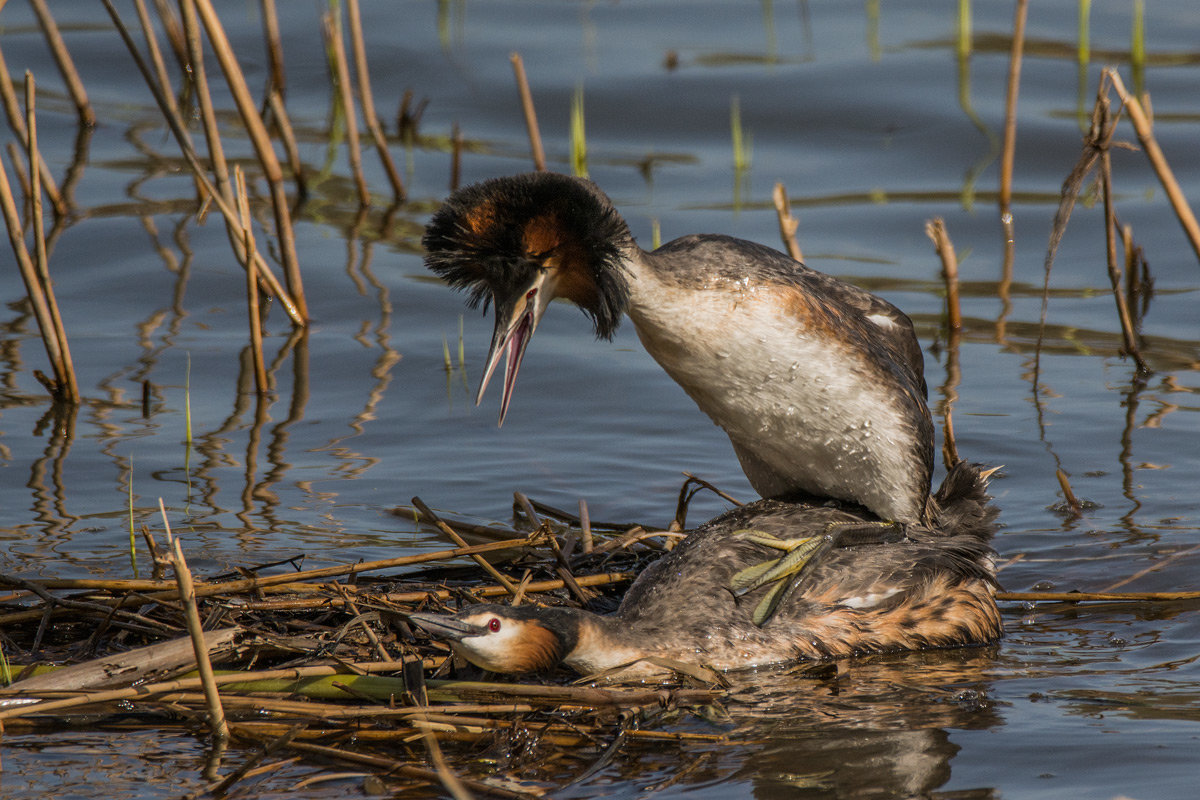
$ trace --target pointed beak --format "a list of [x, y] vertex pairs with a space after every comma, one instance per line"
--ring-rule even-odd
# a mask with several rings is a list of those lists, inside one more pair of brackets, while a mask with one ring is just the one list
[[483, 626], [466, 623], [446, 615], [423, 613], [411, 613], [406, 617], [409, 622], [416, 625], [429, 634], [438, 638], [456, 642], [466, 637], [480, 636], [489, 632]]
[[543, 271], [513, 300], [502, 300], [497, 298], [494, 305], [496, 316], [495, 326], [484, 372], [476, 398], [476, 405], [480, 404], [487, 386], [502, 356], [505, 356], [505, 370], [498, 426], [502, 425], [506, 416], [516, 379], [525, 350], [545, 310], [553, 298], [553, 284], [548, 272]]

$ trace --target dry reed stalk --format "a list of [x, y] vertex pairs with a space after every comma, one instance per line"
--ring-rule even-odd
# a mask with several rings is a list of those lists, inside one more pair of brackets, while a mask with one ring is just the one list
[[1066, 473], [1062, 468], [1056, 468], [1056, 476], [1064, 496], [1064, 498], [1069, 507], [1074, 514], [1080, 514], [1082, 510], [1082, 505], [1074, 493]]
[[327, 13], [322, 19], [322, 27], [327, 47], [333, 51], [334, 77], [337, 93], [345, 115], [349, 162], [357, 190], [360, 207], [369, 207], [371, 198], [363, 172], [358, 129], [357, 113], [353, 100], [349, 70], [345, 49], [340, 18], [335, 18], [332, 13]]
[[[193, 0], [179, 0], [187, 59], [185, 73], [189, 77], [208, 150], [211, 172], [217, 190], [226, 203], [233, 205], [234, 201], [231, 179], [208, 82], [199, 22]], [[244, 263], [243, 238], [227, 219], [226, 231], [237, 258]], [[163, 97], [173, 106], [169, 87], [161, 86]], [[200, 197], [204, 196], [202, 187], [199, 188]]]
[[184, 33], [179, 20], [166, 0], [154, 0], [155, 7], [163, 27], [163, 31], [177, 61], [181, 74], [188, 75], [190, 62], [188, 56]]
[[277, 94], [281, 99], [286, 93], [286, 77], [282, 47], [282, 43], [275, 0], [262, 0], [261, 5], [266, 46], [270, 67], [267, 95]]
[[134, 0], [137, 14], [139, 21], [142, 26], [150, 60], [153, 66], [160, 86], [169, 104], [177, 113], [177, 106], [170, 79], [168, 75], [147, 9], [143, 0]]
[[582, 541], [582, 550], [585, 554], [592, 552], [594, 545], [594, 541], [591, 526], [590, 516], [586, 500], [581, 498], [579, 501], [579, 523], [581, 531]]
[[[246, 601], [239, 608], [258, 611], [288, 611], [335, 606], [327, 596], [307, 599]], [[417, 603], [433, 598], [448, 600], [454, 597], [455, 593], [446, 589], [425, 590], [404, 592], [389, 592], [379, 596], [390, 603]], [[582, 587], [592, 587], [605, 586], [633, 580], [636, 576], [636, 572], [609, 572], [575, 577], [575, 582]], [[539, 581], [530, 581], [517, 586], [517, 595], [513, 595], [514, 601], [523, 594], [547, 592], [567, 587], [562, 578]], [[471, 588], [471, 594], [480, 597], [500, 597], [511, 594], [506, 586], [499, 585], [486, 585]], [[293, 584], [277, 587], [267, 587], [266, 593], [288, 592], [297, 589]], [[328, 592], [326, 588], [312, 587], [314, 591]], [[359, 593], [370, 595], [369, 591]], [[338, 584], [339, 588], [349, 588]], [[598, 547], [596, 552], [603, 552]]]
[[347, 7], [355, 66], [359, 99], [364, 121], [374, 141], [393, 192], [395, 202], [400, 203], [406, 199], [406, 190], [389, 152], [386, 138], [379, 122], [373, 100], [358, 0], [348, 0]]
[[254, 256], [256, 252], [244, 175], [240, 167], [235, 166], [236, 199], [243, 232], [243, 250], [246, 279], [248, 316], [252, 358], [256, 390], [260, 396], [267, 394], [270, 388], [264, 360], [257, 273]]
[[276, 233], [287, 284], [292, 299], [301, 318], [307, 322], [308, 314], [287, 196], [283, 188], [282, 171], [265, 126], [251, 96], [243, 74], [230, 45], [223, 26], [210, 0], [193, 0], [222, 70], [263, 169], [264, 175], [271, 192], [276, 225]]
[[[1101, 153], [1100, 165], [1105, 221], [1106, 257], [1109, 277], [1122, 331], [1125, 352], [1133, 358], [1141, 371], [1149, 373], [1150, 369], [1141, 354], [1125, 294], [1122, 290], [1122, 268], [1117, 259], [1117, 225], [1112, 193], [1112, 176], [1110, 151], [1106, 149]], [[1101, 99], [1104, 105], [1104, 114], [1108, 113], [1108, 101], [1105, 95]]]
[[[40, 183], [34, 182], [30, 185], [35, 253], [34, 263], [42, 288], [52, 327], [51, 334], [56, 338], [59, 355], [59, 363], [55, 365], [55, 376], [63, 400], [76, 405], [80, 398], [78, 385], [64, 325], [59, 310], [49, 273]], [[38, 144], [36, 114], [36, 85], [32, 73], [27, 71], [25, 77], [26, 102], [27, 152], [31, 175], [40, 172], [41, 159]]]
[[796, 232], [798, 228], [798, 219], [792, 215], [786, 189], [783, 183], [776, 182], [773, 192], [773, 201], [776, 208], [781, 237], [790, 256], [797, 261], [803, 261], [803, 255], [796, 238]]
[[28, 173], [25, 168], [23, 160], [20, 156], [15, 143], [10, 141], [6, 145], [6, 151], [9, 157], [10, 163], [16, 174], [16, 181], [20, 188], [21, 194], [24, 199], [22, 210], [25, 214], [25, 218], [29, 219], [32, 203], [32, 189]]
[[[28, 132], [24, 116], [17, 98], [12, 80], [2, 53], [0, 51], [0, 94], [11, 129], [16, 135], [23, 147], [28, 145]], [[38, 173], [43, 189], [54, 208], [56, 217], [60, 218], [66, 215], [69, 210], [47, 165], [42, 161]]]
[[[421, 513], [461, 548], [466, 548], [467, 544], [458, 533], [445, 523], [417, 497], [413, 497], [412, 503]], [[509, 594], [515, 597], [517, 590], [510, 580], [501, 573], [479, 554], [472, 554], [471, 558], [500, 584], [504, 587]]]
[[461, 131], [457, 123], [452, 124], [451, 141], [451, 165], [449, 187], [450, 193], [457, 190], [461, 181], [461, 165], [463, 145], [463, 139]]
[[192, 642], [202, 687], [207, 701], [209, 722], [215, 740], [222, 743], [228, 739], [229, 732], [205, 641], [191, 572], [186, 563], [180, 540], [171, 535], [169, 523], [163, 502], [159, 497], [159, 506], [167, 533], [167, 538], [172, 550], [172, 561], [177, 581], [179, 598], [184, 610], [185, 619]]
[[90, 128], [96, 125], [95, 116], [76, 68], [55, 21], [50, 12], [45, 0], [29, 0], [31, 4], [69, 92], [82, 124]]
[[1017, 0], [1014, 17], [1010, 63], [1008, 77], [1003, 144], [1001, 163], [999, 200], [1002, 220], [1006, 226], [1011, 226], [1012, 175], [1015, 157], [1016, 123], [1016, 114], [1027, 13], [1028, 0]]
[[1125, 107], [1144, 151], [1161, 183], [1180, 222], [1198, 258], [1200, 258], [1200, 227], [1161, 150], [1153, 133], [1153, 126], [1139, 100], [1128, 92], [1116, 70], [1109, 68], [1105, 72]]
[[36, 318], [51, 367], [56, 377], [56, 385], [49, 388], [55, 400], [66, 400], [66, 376], [61, 372], [64, 361], [54, 329], [52, 319], [37, 271], [26, 247], [22, 227], [17, 208], [9, 183], [6, 169], [0, 164], [0, 201], [7, 226], [11, 245]]
[[532, 578], [532, 570], [526, 569], [521, 579], [518, 583], [516, 592], [511, 599], [511, 605], [515, 607], [520, 605], [524, 598]]
[[268, 103], [273, 123], [283, 145], [288, 164], [296, 184], [299, 200], [305, 199], [308, 194], [307, 184], [304, 175], [302, 162], [300, 158], [297, 140], [284, 103], [282, 94], [277, 91], [271, 91], [268, 98]]
[[[221, 212], [234, 232], [240, 232], [241, 225], [231, 201], [227, 201], [206, 176], [205, 169], [191, 144], [185, 125], [178, 114], [171, 114], [169, 106], [122, 20], [110, 0], [102, 0], [137, 66], [142, 74], [173, 134], [184, 158], [188, 163], [196, 179]], [[267, 282], [269, 291], [281, 304], [294, 325], [302, 326], [306, 323], [297, 304], [275, 277], [261, 256], [256, 259], [260, 277]], [[237, 237], [231, 234], [232, 240], [237, 241]]]
[[[417, 564], [450, 560], [475, 554], [514, 549], [530, 545], [528, 539], [510, 539], [478, 545], [367, 562], [302, 571], [277, 575], [255, 577], [215, 583], [201, 583], [195, 588], [199, 597], [239, 593], [288, 584], [297, 584], [301, 581], [335, 577]], [[157, 590], [170, 588], [173, 584], [166, 582], [127, 580], [123, 581], [65, 580], [52, 580], [39, 581], [35, 585], [43, 589], [72, 589], [76, 590], [103, 589], [136, 592], [155, 592], [150, 599], [158, 600]], [[9, 583], [9, 579], [0, 574], [0, 586]], [[618, 576], [625, 573], [605, 573], [611, 576]], [[0, 622], [8, 621], [8, 617], [2, 617]]]
[[942, 263], [942, 272], [947, 294], [947, 317], [950, 330], [959, 331], [962, 326], [958, 274], [958, 262], [953, 244], [947, 232], [942, 218], [934, 218], [926, 223], [926, 233], [933, 243]]
[[513, 52], [510, 57], [519, 91], [522, 108], [528, 132], [535, 169], [539, 171], [546, 171], [546, 163], [533, 101], [522, 59], [519, 53]]

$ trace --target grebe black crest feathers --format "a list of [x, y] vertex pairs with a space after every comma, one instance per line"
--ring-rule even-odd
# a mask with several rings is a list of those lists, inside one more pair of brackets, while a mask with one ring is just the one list
[[[606, 196], [591, 182], [553, 173], [532, 173], [485, 181], [457, 191], [433, 217], [423, 238], [427, 266], [454, 288], [467, 291], [471, 308], [495, 298], [498, 304], [523, 293], [539, 273], [549, 267], [568, 270], [572, 282], [559, 292], [573, 301], [592, 318], [597, 338], [612, 339], [628, 301], [629, 289], [622, 270], [622, 246], [633, 241], [627, 225]], [[497, 320], [503, 316], [503, 309], [497, 308]]]

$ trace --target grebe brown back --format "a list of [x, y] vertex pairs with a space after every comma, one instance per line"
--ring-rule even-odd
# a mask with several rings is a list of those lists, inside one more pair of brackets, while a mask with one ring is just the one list
[[891, 304], [859, 288], [813, 270], [766, 246], [719, 235], [687, 235], [648, 253], [637, 246], [626, 223], [603, 193], [589, 181], [551, 173], [534, 173], [486, 181], [455, 192], [430, 222], [423, 239], [427, 266], [456, 288], [468, 290], [472, 306], [491, 300], [497, 317], [477, 403], [503, 355], [507, 357], [499, 421], [503, 422], [526, 346], [551, 300], [565, 296], [592, 317], [598, 338], [612, 338], [623, 312], [629, 315], [646, 350], [729, 437], [750, 484], [765, 498], [801, 495], [857, 503], [887, 522], [930, 525], [930, 485], [933, 466], [933, 433], [926, 400], [922, 355], [909, 318]]
[[996, 512], [985, 495], [988, 473], [964, 461], [952, 469], [929, 505], [934, 530], [912, 525], [898, 541], [832, 549], [789, 582], [771, 617], [759, 626], [753, 612], [775, 588], [761, 586], [739, 601], [727, 588], [736, 574], [771, 557], [758, 536], [819, 536], [831, 526], [858, 523], [865, 518], [862, 510], [764, 499], [726, 513], [701, 527], [639, 575], [615, 613], [604, 617], [577, 609], [483, 604], [468, 606], [455, 615], [414, 613], [408, 619], [429, 633], [449, 640], [455, 652], [484, 669], [497, 672], [523, 672], [549, 669], [561, 662], [585, 675], [620, 667], [622, 677], [664, 673], [662, 665], [638, 660], [656, 657], [727, 670], [801, 659], [833, 658], [868, 652], [985, 644], [999, 638], [1002, 626], [994, 598], [993, 553], [989, 545]]

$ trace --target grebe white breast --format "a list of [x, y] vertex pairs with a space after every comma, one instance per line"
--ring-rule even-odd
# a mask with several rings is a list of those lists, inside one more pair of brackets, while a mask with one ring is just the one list
[[859, 503], [882, 520], [904, 524], [928, 523], [934, 445], [920, 350], [910, 319], [891, 304], [866, 291], [816, 271], [769, 247], [720, 235], [688, 235], [649, 252], [637, 246], [626, 223], [603, 192], [589, 181], [552, 173], [533, 173], [486, 181], [455, 192], [431, 220], [423, 240], [427, 266], [454, 287], [469, 291], [471, 305], [491, 301], [497, 318], [477, 401], [503, 355], [506, 360], [499, 421], [505, 418], [524, 351], [552, 299], [565, 296], [592, 318], [598, 338], [611, 338], [623, 314], [629, 315], [646, 350], [729, 437], [751, 486], [764, 497], [803, 496]]

